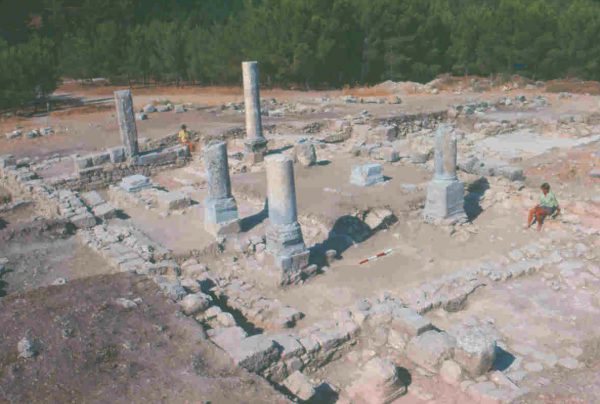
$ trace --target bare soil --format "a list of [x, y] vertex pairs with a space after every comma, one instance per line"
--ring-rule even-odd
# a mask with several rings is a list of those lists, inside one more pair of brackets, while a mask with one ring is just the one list
[[[145, 278], [128, 274], [112, 274], [75, 280], [64, 285], [40, 288], [29, 292], [14, 294], [0, 301], [0, 327], [2, 334], [0, 341], [0, 402], [28, 402], [145, 403], [150, 402], [181, 403], [185, 402], [214, 403], [282, 403], [288, 401], [274, 391], [263, 379], [235, 367], [229, 359], [205, 338], [199, 327], [183, 316], [176, 316], [177, 308], [160, 294], [153, 282]], [[26, 336], [37, 346], [38, 354], [31, 359], [19, 358], [16, 343]], [[134, 309], [125, 309], [114, 301], [119, 298], [140, 299]]]

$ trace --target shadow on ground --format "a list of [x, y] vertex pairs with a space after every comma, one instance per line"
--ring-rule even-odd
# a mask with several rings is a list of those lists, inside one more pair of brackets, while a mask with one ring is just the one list
[[464, 205], [465, 212], [469, 220], [471, 221], [477, 218], [481, 214], [483, 210], [481, 207], [480, 202], [485, 192], [490, 188], [489, 183], [487, 179], [482, 177], [477, 180], [467, 185], [467, 195], [465, 196]]

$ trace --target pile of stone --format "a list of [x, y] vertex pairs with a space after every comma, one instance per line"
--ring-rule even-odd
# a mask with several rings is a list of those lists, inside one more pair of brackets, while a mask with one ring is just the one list
[[51, 127], [45, 127], [43, 128], [33, 129], [24, 133], [21, 129], [17, 129], [11, 132], [5, 133], [5, 137], [9, 140], [20, 138], [24, 135], [26, 138], [31, 139], [44, 136], [49, 136], [54, 134], [54, 129]]
[[482, 161], [476, 156], [471, 156], [458, 162], [458, 167], [463, 171], [470, 174], [474, 174], [484, 176], [500, 176], [512, 181], [524, 181], [525, 177], [524, 176], [523, 169], [505, 162], [488, 159]]
[[69, 220], [76, 227], [80, 229], [83, 228], [90, 228], [96, 226], [96, 217], [88, 211], [88, 209], [78, 195], [78, 194], [72, 191], [63, 189], [58, 191], [59, 212], [61, 216]]
[[211, 291], [216, 297], [229, 307], [241, 313], [251, 322], [256, 326], [266, 329], [275, 330], [285, 328], [291, 328], [295, 326], [296, 322], [304, 317], [303, 313], [296, 309], [290, 306], [282, 304], [279, 300], [265, 297], [252, 285], [243, 281], [237, 279], [233, 279], [228, 281], [222, 280], [218, 281], [218, 285]]

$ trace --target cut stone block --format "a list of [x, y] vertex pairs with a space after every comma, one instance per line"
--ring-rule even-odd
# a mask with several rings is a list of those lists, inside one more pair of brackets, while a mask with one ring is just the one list
[[284, 380], [283, 384], [289, 391], [300, 399], [300, 400], [307, 401], [311, 399], [315, 396], [316, 392], [315, 388], [307, 377], [299, 371], [294, 371], [288, 378]]
[[157, 198], [158, 205], [163, 209], [167, 211], [183, 209], [190, 206], [191, 202], [190, 197], [180, 192], [166, 192], [158, 195]]
[[114, 147], [107, 149], [107, 153], [109, 154], [110, 162], [114, 164], [120, 163], [124, 162], [126, 158], [126, 154], [125, 147], [121, 146], [116, 146], [118, 147]]
[[227, 223], [238, 219], [237, 203], [233, 197], [223, 198], [218, 199], [206, 198], [204, 209], [205, 223], [212, 223], [214, 224]]
[[447, 333], [431, 330], [413, 338], [409, 343], [407, 347], [407, 357], [416, 364], [431, 372], [436, 373], [443, 362], [448, 359], [452, 359], [456, 342]]
[[96, 153], [91, 155], [92, 161], [92, 166], [97, 166], [105, 164], [110, 162], [110, 155], [107, 151], [102, 153]]
[[484, 374], [490, 370], [495, 359], [496, 351], [496, 341], [477, 327], [464, 325], [453, 330], [453, 335], [456, 339], [456, 346], [454, 354], [454, 359], [471, 377], [475, 378]]
[[364, 164], [366, 165], [354, 166], [352, 169], [350, 180], [351, 183], [358, 186], [371, 186], [378, 183], [384, 182], [384, 178], [382, 172], [382, 168], [381, 164]]
[[103, 197], [96, 191], [92, 191], [81, 194], [81, 198], [85, 203], [88, 207], [92, 208], [101, 204], [105, 203], [105, 201]]
[[96, 218], [90, 213], [86, 212], [81, 214], [76, 215], [70, 218], [69, 219], [72, 224], [79, 229], [82, 229], [94, 227], [96, 224]]
[[16, 158], [12, 155], [4, 155], [0, 156], [0, 168], [2, 168], [11, 167], [16, 165]]
[[77, 170], [82, 170], [93, 166], [93, 162], [91, 156], [81, 156], [83, 157], [78, 157], [74, 158], [75, 168]]
[[102, 204], [95, 206], [92, 210], [95, 216], [100, 218], [104, 220], [114, 218], [116, 215], [117, 209], [110, 204], [108, 203], [102, 203]]
[[462, 182], [458, 181], [440, 181], [434, 180], [429, 183], [427, 190], [427, 197], [423, 215], [426, 221], [430, 222], [445, 221], [456, 223], [465, 222], [467, 219], [464, 209], [464, 186]]
[[279, 351], [275, 343], [270, 337], [260, 334], [243, 339], [235, 346], [226, 348], [227, 353], [234, 359], [236, 364], [252, 372], [257, 373], [266, 368], [279, 358]]
[[430, 321], [413, 310], [409, 308], [397, 308], [392, 313], [392, 328], [398, 331], [400, 331], [412, 337], [420, 335], [427, 331], [432, 330], [433, 326]]
[[136, 175], [125, 177], [121, 180], [120, 187], [125, 190], [129, 192], [136, 192], [142, 189], [149, 188], [153, 185], [152, 184], [149, 178], [142, 175]]
[[136, 156], [135, 159], [135, 165], [164, 165], [176, 162], [178, 157], [175, 151], [171, 150], [163, 150], [156, 152], [151, 152]]

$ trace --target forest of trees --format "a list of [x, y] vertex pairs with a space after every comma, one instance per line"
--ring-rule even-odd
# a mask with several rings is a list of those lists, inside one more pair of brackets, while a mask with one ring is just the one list
[[53, 91], [61, 77], [81, 79], [105, 77], [116, 83], [228, 84], [241, 82], [240, 61], [259, 60], [263, 85], [298, 85], [304, 87], [334, 87], [349, 84], [369, 84], [387, 80], [428, 81], [442, 73], [487, 75], [517, 73], [535, 79], [567, 77], [600, 80], [600, 0], [5, 0], [0, 2], [0, 109], [21, 106]]

